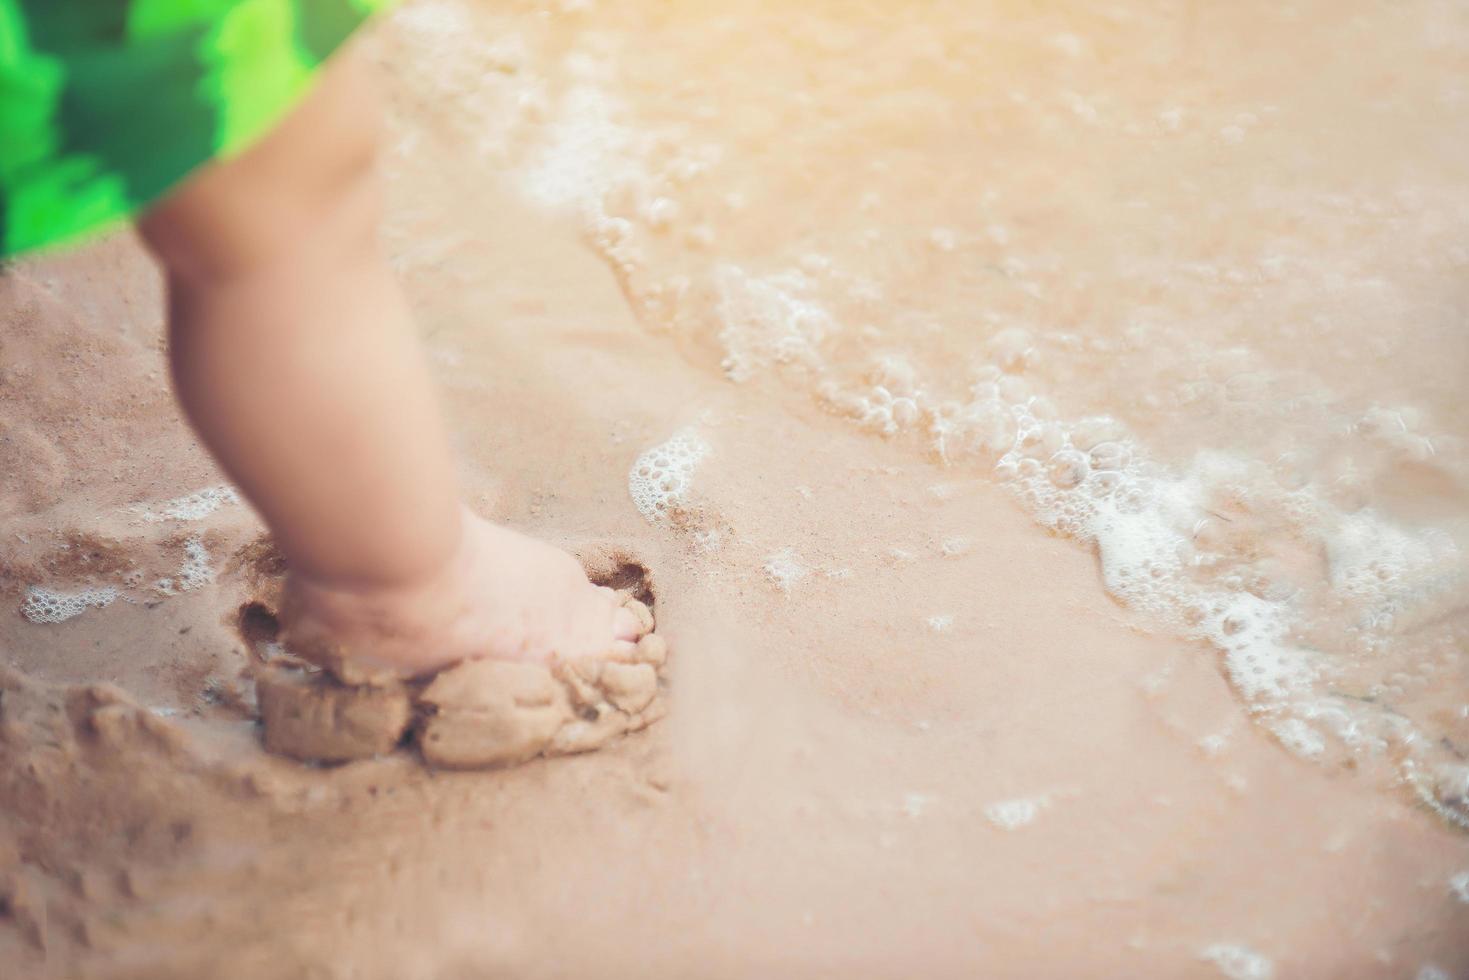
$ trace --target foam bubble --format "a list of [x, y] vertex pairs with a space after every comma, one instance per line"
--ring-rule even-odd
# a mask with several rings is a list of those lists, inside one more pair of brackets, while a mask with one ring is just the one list
[[214, 581], [214, 572], [210, 564], [210, 556], [199, 536], [191, 536], [185, 543], [185, 561], [179, 570], [178, 581], [182, 591], [191, 590]]
[[[1426, 705], [1405, 712], [1404, 691], [1431, 689], [1431, 673], [1381, 656], [1406, 629], [1432, 625], [1463, 580], [1463, 556], [1446, 533], [1400, 525], [1341, 489], [1364, 482], [1359, 475], [1315, 480], [1298, 472], [1306, 460], [1268, 463], [1244, 454], [1205, 449], [1171, 467], [1158, 463], [1122, 422], [1104, 414], [1065, 419], [1038, 391], [1032, 376], [1040, 360], [1030, 331], [1014, 327], [996, 333], [988, 345], [990, 361], [973, 366], [967, 400], [949, 399], [925, 385], [909, 357], [889, 351], [874, 356], [862, 371], [846, 376], [825, 364], [815, 390], [824, 404], [883, 437], [922, 436], [943, 463], [990, 460], [995, 477], [1012, 488], [1042, 525], [1096, 547], [1105, 586], [1112, 595], [1172, 632], [1208, 642], [1218, 650], [1231, 685], [1285, 748], [1306, 759], [1328, 760], [1340, 749], [1393, 759], [1438, 811], [1459, 823], [1456, 808], [1469, 806], [1469, 795], [1443, 789], [1442, 768], [1426, 764], [1443, 752]], [[1408, 425], [1398, 410], [1386, 421], [1376, 419], [1374, 432], [1396, 432]], [[1227, 365], [1230, 378], [1239, 378], [1249, 364], [1236, 358]]]
[[1204, 754], [1211, 757], [1217, 757], [1223, 754], [1229, 743], [1229, 736], [1225, 733], [1215, 733], [1199, 738], [1196, 743]]
[[202, 489], [179, 497], [157, 503], [136, 505], [135, 511], [145, 520], [151, 522], [180, 521], [197, 521], [209, 516], [222, 507], [240, 504], [240, 497], [234, 489], [226, 484]]
[[1046, 795], [1037, 797], [1017, 798], [996, 802], [985, 807], [984, 815], [993, 825], [1007, 831], [1019, 829], [1032, 823], [1043, 809], [1049, 805], [1049, 799]]
[[1422, 765], [1416, 759], [1408, 758], [1403, 765], [1405, 779], [1420, 800], [1429, 808], [1460, 829], [1469, 830], [1469, 765], [1452, 762]]
[[118, 598], [118, 590], [112, 587], [91, 588], [72, 593], [62, 593], [36, 586], [30, 586], [20, 609], [23, 616], [32, 623], [41, 624], [59, 623], [73, 618], [90, 609], [105, 608]]
[[678, 431], [666, 441], [643, 452], [635, 461], [630, 470], [628, 480], [629, 493], [639, 513], [650, 523], [667, 525], [672, 522], [687, 498], [694, 469], [710, 449], [692, 426]]
[[727, 377], [735, 381], [745, 381], [758, 370], [774, 364], [802, 364], [812, 368], [819, 365], [818, 345], [835, 327], [830, 315], [823, 307], [805, 297], [814, 285], [804, 273], [794, 271], [761, 278], [752, 277], [736, 265], [722, 265], [715, 270], [715, 283], [718, 293], [719, 342], [725, 351], [722, 367]]
[[953, 557], [968, 553], [971, 547], [970, 540], [962, 536], [955, 536], [944, 540], [940, 546], [940, 553], [946, 557]]
[[[635, 176], [640, 172], [632, 161], [633, 132], [616, 120], [624, 113], [624, 107], [590, 79], [585, 83], [574, 86], [562, 97], [554, 120], [546, 126], [547, 140], [534, 164], [523, 173], [523, 190], [532, 201], [547, 207], [579, 206], [583, 208], [597, 207], [606, 193], [619, 182]], [[580, 71], [585, 75], [592, 74], [589, 66], [581, 64]]]
[[1449, 880], [1449, 891], [1461, 903], [1469, 904], [1469, 869], [1455, 874]]
[[766, 574], [782, 592], [789, 594], [794, 586], [808, 575], [809, 571], [801, 561], [793, 548], [788, 547], [768, 557], [763, 567]]
[[[1262, 528], [1275, 521], [1320, 541], [1332, 570], [1315, 595], [1328, 586], [1362, 610], [1357, 637], [1368, 647], [1404, 615], [1459, 581], [1459, 554], [1445, 534], [1401, 528], [1368, 508], [1350, 514], [1307, 490], [1273, 490], [1261, 482], [1260, 470], [1247, 459], [1219, 452], [1200, 451], [1182, 472], [1158, 466], [1119, 426], [1087, 426], [1103, 438], [1086, 453], [1092, 473], [1078, 480], [1082, 467], [1071, 449], [1077, 426], [1035, 416], [1033, 395], [1009, 406], [1018, 426], [1015, 445], [1000, 457], [995, 472], [1014, 487], [1044, 525], [1097, 546], [1105, 586], [1115, 596], [1184, 635], [1206, 640], [1220, 650], [1232, 686], [1264, 719], [1283, 747], [1307, 759], [1322, 759], [1328, 754], [1328, 736], [1349, 749], [1379, 752], [1391, 743], [1411, 753], [1428, 744], [1399, 713], [1385, 710], [1367, 699], [1320, 695], [1321, 681], [1340, 674], [1344, 660], [1300, 641], [1312, 608], [1261, 550]], [[1035, 457], [1060, 441], [1049, 468], [1038, 465]]]
[[193, 590], [213, 582], [216, 574], [210, 564], [210, 556], [201, 539], [197, 534], [188, 538], [184, 543], [185, 558], [174, 578], [160, 580], [157, 584], [158, 591], [166, 595], [172, 595]]
[[1273, 723], [1269, 726], [1281, 744], [1296, 755], [1309, 759], [1321, 758], [1325, 753], [1326, 745], [1324, 737], [1301, 718], [1286, 718]]
[[678, 216], [679, 208], [676, 202], [666, 197], [658, 197], [653, 200], [645, 207], [643, 216], [648, 225], [655, 230], [663, 230], [669, 227]]
[[1388, 633], [1401, 626], [1397, 618], [1429, 598], [1448, 590], [1459, 580], [1458, 548], [1448, 534], [1433, 528], [1414, 533], [1381, 518], [1369, 507], [1360, 511], [1342, 517], [1334, 531], [1326, 536], [1325, 547], [1332, 585], [1355, 600], [1362, 611], [1362, 625], [1371, 630]]
[[1274, 975], [1274, 965], [1270, 959], [1242, 945], [1229, 943], [1211, 944], [1200, 952], [1200, 958], [1213, 964], [1222, 975], [1230, 980], [1271, 980]]
[[902, 806], [903, 813], [909, 817], [915, 819], [921, 816], [934, 801], [935, 797], [931, 795], [917, 792], [910, 792], [905, 794]]

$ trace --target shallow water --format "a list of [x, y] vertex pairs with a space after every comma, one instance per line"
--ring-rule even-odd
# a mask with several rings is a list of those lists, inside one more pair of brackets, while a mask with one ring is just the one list
[[[484, 51], [453, 46], [467, 7], [421, 2], [400, 15], [406, 33], [442, 55], [430, 70], [439, 89], [459, 90], [488, 163], [506, 169], [533, 203], [578, 214], [646, 328], [733, 383], [799, 394], [967, 480], [1008, 483], [1038, 522], [1095, 550], [1106, 589], [1152, 628], [1208, 641], [1250, 712], [1291, 752], [1329, 764], [1365, 768], [1379, 784], [1404, 779], [1449, 821], [1469, 821], [1469, 622], [1464, 553], [1469, 543], [1469, 403], [1460, 394], [1469, 370], [1469, 9], [1427, 0], [1390, 7], [1368, 3], [840, 4], [696, 6], [563, 4]], [[644, 516], [662, 521], [651, 482], [662, 480], [670, 513], [698, 492], [693, 468], [706, 450], [692, 416], [671, 443], [634, 466], [633, 493]], [[804, 572], [789, 553], [773, 555], [765, 571], [784, 587]]]

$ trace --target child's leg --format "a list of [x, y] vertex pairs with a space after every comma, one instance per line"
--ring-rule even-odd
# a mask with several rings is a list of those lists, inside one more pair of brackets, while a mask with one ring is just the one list
[[459, 538], [458, 494], [444, 435], [402, 297], [376, 248], [377, 186], [372, 176], [375, 121], [354, 64], [334, 63], [314, 93], [267, 138], [238, 160], [205, 168], [148, 214], [140, 228], [168, 271], [170, 353], [178, 395], [205, 442], [267, 520], [298, 571], [320, 582], [348, 587], [391, 585], [422, 576], [446, 563]]
[[350, 56], [340, 56], [325, 73], [314, 92], [269, 136], [238, 159], [205, 167], [140, 221], [142, 234], [167, 270], [171, 362], [179, 398], [204, 441], [265, 518], [292, 567], [288, 626], [297, 636], [317, 634], [373, 659], [420, 671], [477, 654], [531, 658], [598, 653], [633, 629], [607, 591], [592, 587], [570, 556], [463, 513], [448, 444], [405, 302], [375, 239], [379, 207], [373, 168], [376, 116], [371, 86]]

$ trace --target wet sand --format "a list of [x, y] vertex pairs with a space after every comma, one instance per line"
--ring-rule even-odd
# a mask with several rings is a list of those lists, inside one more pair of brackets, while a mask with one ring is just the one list
[[[607, 541], [636, 552], [654, 574], [659, 625], [673, 649], [668, 719], [596, 753], [487, 772], [429, 771], [407, 752], [333, 768], [306, 767], [262, 752], [238, 611], [251, 594], [260, 528], [244, 505], [161, 506], [221, 480], [179, 420], [165, 385], [156, 274], [126, 234], [73, 255], [26, 262], [0, 276], [3, 446], [0, 650], [0, 961], [13, 976], [462, 978], [492, 976], [1458, 977], [1469, 974], [1469, 902], [1454, 889], [1469, 866], [1469, 839], [1368, 756], [1302, 759], [1253, 716], [1217, 648], [1168, 630], [1107, 592], [1097, 547], [1041, 526], [1026, 499], [976, 461], [940, 459], [909, 429], [883, 437], [817, 389], [861, 375], [865, 347], [902, 348], [934, 378], [1011, 325], [947, 319], [972, 303], [1085, 332], [1085, 311], [1172, 303], [1202, 311], [1189, 327], [1202, 346], [1247, 348], [1282, 377], [1305, 361], [1346, 401], [1415, 397], [1441, 432], [1463, 439], [1464, 291], [1443, 293], [1467, 226], [1426, 229], [1444, 265], [1382, 274], [1406, 298], [1377, 312], [1401, 326], [1411, 359], [1374, 378], [1344, 353], [1314, 358], [1229, 319], [1228, 260], [1259, 244], [1234, 220], [1183, 239], [1219, 263], [1215, 285], [1190, 291], [1080, 247], [1016, 294], [954, 272], [989, 262], [930, 243], [936, 226], [972, 240], [1002, 219], [967, 213], [969, 170], [891, 163], [890, 208], [858, 222], [851, 175], [820, 167], [879, 146], [934, 147], [944, 102], [898, 101], [844, 130], [850, 145], [804, 150], [788, 115], [801, 61], [848, 66], [841, 32], [921, 51], [949, 26], [1106, 40], [1089, 13], [951, 10], [807, 10], [781, 35], [778, 10], [740, 6], [711, 28], [691, 10], [536, 11], [414, 3], [367, 40], [392, 104], [389, 240], [435, 362], [476, 509], [565, 545]], [[674, 218], [637, 189], [594, 187], [588, 210], [585, 172], [545, 161], [596, 59], [617, 63], [632, 111], [613, 115], [635, 133], [680, 116], [687, 148], [727, 136], [707, 184], [691, 176]], [[732, 335], [719, 317], [716, 264], [766, 273], [812, 249], [884, 288], [880, 296], [844, 294], [884, 331], [875, 341], [846, 308], [807, 355], [767, 334]], [[1056, 349], [1027, 375], [1035, 385], [1079, 378], [1053, 397], [1063, 412], [1114, 411], [1168, 455], [1219, 438], [1200, 416], [1132, 402]], [[647, 521], [629, 496], [629, 472], [642, 453], [693, 425], [703, 446], [677, 521]], [[1327, 42], [1259, 41], [1243, 8], [1194, 48], [1277, 68]], [[1032, 137], [984, 144], [995, 172], [1065, 173], [1023, 106], [993, 125]], [[64, 593], [113, 588], [117, 596], [61, 623], [35, 624], [18, 613], [33, 584]], [[1080, 186], [1035, 221], [1032, 241], [1114, 206], [1096, 187]], [[1443, 6], [1450, 44], [1392, 94], [1430, 88], [1469, 47], [1462, 16]], [[1453, 536], [1464, 497], [1452, 465], [1414, 497]], [[1413, 146], [1434, 195], [1469, 207], [1436, 134]], [[1160, 80], [1117, 53], [1098, 88], [1120, 102]], [[1279, 287], [1306, 313], [1347, 301], [1296, 274]], [[604, 130], [570, 156], [611, 173], [628, 156]], [[1052, 95], [1070, 87], [1017, 54], [994, 68]], [[1187, 162], [1117, 157], [1088, 173], [1192, 173]], [[697, 113], [726, 72], [749, 81], [748, 100]], [[817, 103], [851, 79], [896, 63], [878, 60], [811, 81]], [[1436, 688], [1462, 705], [1469, 682], [1456, 660]], [[709, 66], [679, 90], [665, 58]], [[1144, 27], [1184, 13], [1135, 4]], [[737, 191], [753, 199], [739, 218], [715, 204]], [[920, 74], [909, 89], [955, 90]], [[850, 249], [868, 225], [886, 236]]]

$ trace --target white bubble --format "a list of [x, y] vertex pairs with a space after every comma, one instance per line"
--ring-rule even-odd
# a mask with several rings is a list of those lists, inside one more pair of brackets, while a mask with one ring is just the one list
[[1081, 488], [1083, 492], [1094, 498], [1104, 498], [1113, 494], [1123, 483], [1123, 476], [1115, 472], [1104, 471], [1091, 473]]
[[925, 622], [928, 628], [934, 632], [944, 632], [951, 628], [956, 618], [951, 614], [937, 614], [928, 617]]
[[175, 498], [157, 503], [136, 505], [134, 509], [144, 520], [151, 522], [178, 521], [197, 521], [209, 516], [222, 507], [240, 504], [240, 498], [234, 488], [224, 485], [220, 485], [203, 489]]
[[1025, 455], [1035, 458], [1047, 458], [1059, 451], [1064, 441], [1064, 435], [1058, 426], [1047, 423], [1036, 423], [1022, 429], [1017, 440], [1017, 446]]
[[1228, 943], [1212, 944], [1200, 952], [1200, 958], [1213, 964], [1222, 975], [1230, 980], [1271, 980], [1274, 976], [1274, 967], [1272, 961], [1264, 956], [1242, 945]]
[[1085, 455], [1075, 449], [1063, 449], [1054, 454], [1047, 465], [1051, 481], [1057, 488], [1068, 489], [1076, 486], [1085, 480], [1089, 474], [1090, 466]]
[[830, 315], [822, 306], [803, 297], [810, 289], [809, 277], [797, 272], [775, 275], [757, 279], [735, 265], [722, 265], [716, 270], [715, 279], [719, 297], [717, 313], [721, 326], [717, 337], [725, 352], [722, 366], [727, 377], [736, 382], [748, 380], [759, 370], [775, 364], [796, 364], [815, 367], [820, 366], [819, 345], [835, 327]]
[[55, 624], [71, 619], [90, 609], [105, 608], [118, 598], [118, 590], [112, 587], [92, 588], [73, 593], [62, 593], [32, 585], [27, 590], [20, 612], [28, 621], [38, 624]]
[[[1109, 416], [1088, 416], [1077, 421], [1071, 428], [1071, 441], [1074, 446], [1083, 451], [1089, 451], [1103, 443], [1117, 443], [1126, 438], [1125, 428], [1115, 419]], [[1092, 465], [1097, 465], [1095, 460]]]
[[1089, 452], [1088, 457], [1091, 467], [1098, 470], [1111, 471], [1122, 470], [1130, 460], [1130, 451], [1127, 446], [1122, 443], [1114, 441], [1104, 441], [1093, 445]]
[[984, 814], [991, 823], [1003, 830], [1015, 830], [1031, 824], [1043, 809], [1049, 805], [1049, 799], [1046, 795], [1037, 797], [1017, 798], [996, 802], [985, 807]]
[[1022, 372], [1033, 364], [1036, 353], [1034, 337], [1028, 330], [1018, 327], [1011, 327], [997, 333], [989, 342], [989, 348], [995, 364], [1003, 371], [1009, 374]]
[[935, 796], [917, 792], [909, 792], [904, 795], [902, 809], [905, 815], [915, 819], [921, 816], [935, 800]]
[[210, 556], [201, 539], [197, 534], [188, 538], [184, 543], [185, 558], [175, 577], [160, 580], [154, 585], [157, 591], [166, 595], [174, 595], [199, 588], [214, 581], [215, 573], [210, 564]]
[[679, 208], [676, 202], [668, 198], [660, 197], [651, 201], [645, 209], [644, 218], [650, 227], [656, 230], [663, 230], [668, 228], [678, 216]]
[[[635, 135], [618, 121], [624, 110], [623, 106], [589, 79], [588, 83], [572, 85], [555, 106], [555, 118], [542, 128], [547, 138], [536, 160], [522, 175], [523, 188], [530, 200], [547, 207], [578, 207], [585, 209], [596, 207], [611, 188], [640, 176], [641, 172], [631, 153]], [[596, 70], [586, 65], [578, 73], [588, 75]]]
[[693, 471], [710, 450], [694, 428], [688, 427], [678, 431], [666, 441], [647, 450], [636, 459], [629, 472], [628, 489], [635, 506], [644, 519], [653, 524], [669, 524], [680, 506], [685, 503], [690, 489]]
[[1222, 754], [1228, 746], [1229, 736], [1223, 733], [1217, 733], [1200, 738], [1196, 743], [1204, 754], [1211, 757], [1216, 757]]
[[788, 547], [768, 557], [763, 567], [766, 574], [782, 592], [789, 594], [795, 585], [805, 578], [809, 573], [808, 569], [801, 561], [793, 548]]
[[189, 591], [214, 581], [214, 572], [209, 563], [210, 556], [198, 535], [189, 537], [185, 542], [185, 560], [180, 568], [177, 578], [179, 591]]
[[1271, 728], [1283, 746], [1295, 754], [1308, 759], [1318, 758], [1325, 754], [1326, 744], [1322, 735], [1300, 718], [1289, 718], [1272, 724]]

